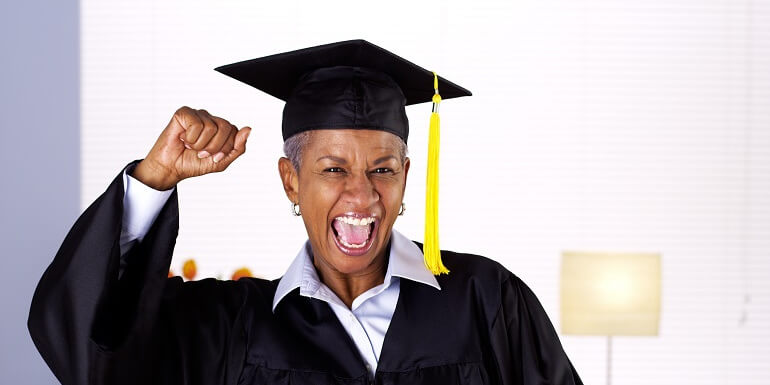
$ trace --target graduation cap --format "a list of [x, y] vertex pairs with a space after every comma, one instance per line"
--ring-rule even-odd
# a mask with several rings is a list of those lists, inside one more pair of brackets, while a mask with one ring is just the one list
[[286, 102], [283, 112], [282, 133], [285, 140], [298, 133], [310, 130], [343, 128], [383, 130], [398, 136], [406, 142], [409, 134], [409, 125], [404, 106], [432, 101], [433, 105], [430, 121], [426, 199], [426, 230], [423, 251], [427, 267], [435, 274], [448, 273], [441, 261], [438, 240], [438, 187], [439, 123], [438, 106], [442, 99], [471, 95], [471, 92], [382, 48], [363, 40], [350, 40], [286, 52], [218, 67], [217, 71], [272, 95]]

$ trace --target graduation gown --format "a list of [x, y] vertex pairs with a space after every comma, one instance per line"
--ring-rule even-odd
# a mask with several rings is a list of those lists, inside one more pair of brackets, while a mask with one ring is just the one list
[[395, 311], [386, 335], [375, 376], [371, 379], [355, 346], [327, 302], [300, 296], [298, 288], [285, 297], [272, 312], [272, 302], [278, 281], [249, 278], [232, 281], [209, 279], [184, 283], [180, 277], [167, 278], [179, 222], [176, 190], [171, 196], [146, 236], [121, 258], [119, 249], [123, 204], [122, 175], [79, 217], [38, 285], [32, 303], [28, 323], [32, 340], [51, 369], [63, 385], [82, 384], [286, 384], [363, 384], [582, 384], [563, 350], [556, 333], [537, 298], [522, 281], [499, 264], [481, 256], [442, 251], [442, 258], [452, 274], [437, 277], [441, 291], [403, 278]]

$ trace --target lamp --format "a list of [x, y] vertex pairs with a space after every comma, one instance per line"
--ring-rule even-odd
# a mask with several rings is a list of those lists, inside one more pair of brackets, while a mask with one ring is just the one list
[[561, 284], [561, 325], [562, 333], [570, 335], [596, 335], [607, 336], [607, 384], [611, 384], [611, 366], [612, 336], [658, 336], [661, 296], [661, 271], [660, 254], [648, 253], [621, 253], [564, 251], [562, 255]]

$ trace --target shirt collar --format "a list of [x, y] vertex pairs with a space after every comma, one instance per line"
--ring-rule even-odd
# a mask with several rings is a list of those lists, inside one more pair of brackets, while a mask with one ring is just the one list
[[[437, 290], [441, 290], [437, 280], [424, 264], [423, 260], [424, 256], [419, 247], [399, 232], [392, 230], [389, 260], [384, 282], [387, 287], [394, 276], [407, 279], [433, 287]], [[312, 261], [309, 241], [306, 241], [279, 282], [274, 296], [272, 308], [274, 312], [279, 302], [293, 290], [300, 288], [300, 295], [314, 298], [319, 290], [329, 290], [321, 282]]]

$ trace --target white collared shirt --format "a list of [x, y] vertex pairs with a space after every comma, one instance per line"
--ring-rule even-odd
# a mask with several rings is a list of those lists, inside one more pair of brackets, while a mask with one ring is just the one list
[[[438, 282], [424, 265], [422, 252], [417, 245], [394, 229], [391, 234], [391, 242], [388, 266], [383, 283], [368, 290], [355, 298], [349, 309], [330, 288], [321, 282], [313, 264], [308, 240], [303, 246], [284, 275], [280, 280], [273, 299], [273, 311], [279, 306], [282, 299], [293, 290], [300, 288], [300, 295], [327, 302], [358, 349], [371, 377], [376, 370], [385, 336], [395, 310], [400, 290], [400, 279], [407, 279], [440, 289]], [[157, 191], [143, 184], [123, 171], [124, 189], [124, 212], [120, 242], [121, 255], [126, 253], [134, 242], [143, 238], [147, 233], [173, 190]]]
[[355, 344], [365, 362], [370, 375], [374, 375], [380, 355], [385, 336], [395, 310], [400, 290], [400, 279], [407, 279], [428, 285], [440, 290], [440, 286], [435, 278], [425, 266], [423, 260], [423, 254], [417, 245], [394, 229], [391, 234], [391, 245], [388, 265], [383, 283], [366, 291], [354, 299], [349, 309], [330, 288], [320, 281], [310, 254], [309, 241], [305, 243], [280, 281], [276, 290], [273, 302], [273, 311], [285, 296], [296, 288], [300, 289], [300, 295], [320, 300], [328, 303]]

